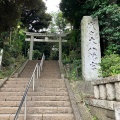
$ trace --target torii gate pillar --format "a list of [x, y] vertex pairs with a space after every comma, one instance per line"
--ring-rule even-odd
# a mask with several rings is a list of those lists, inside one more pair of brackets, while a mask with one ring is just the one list
[[30, 60], [32, 60], [33, 50], [33, 42], [34, 44], [33, 39], [34, 41], [34, 36], [32, 35], [31, 34], [30, 46], [29, 59]]
[[59, 41], [59, 65], [61, 65], [62, 61], [62, 41], [61, 36], [60, 34]]

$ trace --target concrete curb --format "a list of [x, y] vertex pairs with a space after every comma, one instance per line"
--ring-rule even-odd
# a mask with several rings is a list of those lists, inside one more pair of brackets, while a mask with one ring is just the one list
[[72, 109], [73, 107], [73, 111], [75, 118], [75, 120], [83, 120], [81, 116], [78, 108], [77, 103], [75, 99], [74, 95], [69, 82], [68, 79], [67, 80], [64, 76], [64, 74], [63, 63], [61, 67], [60, 65], [61, 69], [60, 70], [61, 74], [61, 78], [64, 79], [68, 92], [70, 98]]
[[68, 91], [71, 103], [73, 109], [74, 117], [75, 115], [75, 120], [83, 120], [81, 116], [78, 108], [77, 103], [76, 101], [73, 93], [70, 85], [68, 79], [64, 79], [65, 81], [66, 86]]
[[[18, 70], [19, 69], [21, 70], [18, 72], [16, 77], [19, 77], [17, 76], [21, 73], [28, 62], [30, 60], [25, 61], [17, 70], [16, 70], [8, 77], [7, 77], [0, 81], [0, 89], [6, 81], [15, 74]], [[21, 69], [19, 68], [22, 67]]]
[[4, 78], [2, 81], [1, 79], [0, 85], [0, 89], [2, 87], [4, 83], [8, 80], [8, 77]]
[[18, 67], [18, 69], [14, 71], [10, 77], [15, 78], [19, 76], [25, 67], [29, 60], [26, 61]]

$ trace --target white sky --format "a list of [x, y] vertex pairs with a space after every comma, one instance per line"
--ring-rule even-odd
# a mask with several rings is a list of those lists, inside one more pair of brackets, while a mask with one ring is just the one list
[[42, 0], [46, 3], [47, 11], [48, 13], [55, 12], [59, 11], [59, 4], [61, 0]]

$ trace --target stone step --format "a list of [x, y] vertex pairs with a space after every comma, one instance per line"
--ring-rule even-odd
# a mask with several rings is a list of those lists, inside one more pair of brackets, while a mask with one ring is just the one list
[[23, 73], [26, 73], [33, 72], [35, 66], [31, 68], [25, 68]]
[[29, 81], [31, 79], [29, 78], [9, 78], [8, 82], [9, 81]]
[[68, 101], [69, 99], [69, 97], [67, 96], [33, 96], [32, 99], [32, 101]]
[[[32, 107], [70, 107], [70, 102], [68, 101], [27, 101], [27, 106]], [[18, 107], [20, 103], [20, 101], [0, 101], [0, 107]]]
[[28, 84], [29, 81], [6, 81], [6, 84]]
[[[27, 114], [27, 120], [74, 120], [74, 115], [72, 114]], [[15, 115], [13, 114], [0, 114], [0, 120], [13, 120]], [[24, 120], [24, 115], [22, 114], [20, 114], [18, 118], [18, 120]]]
[[[65, 82], [63, 81], [44, 81], [38, 80], [40, 81], [36, 80], [35, 81], [36, 83], [41, 84], [65, 84]], [[28, 84], [29, 81], [6, 81], [6, 84]]]
[[[37, 86], [41, 87], [54, 88], [61, 88], [59, 87], [64, 88], [66, 87], [64, 83], [64, 85], [57, 84], [59, 85], [55, 84], [37, 84]], [[6, 84], [2, 87], [5, 88], [22, 88], [27, 87], [27, 84]]]
[[[73, 112], [71, 107], [28, 107], [27, 110], [27, 114], [62, 114], [60, 113], [65, 114], [72, 113]], [[19, 107], [1, 107], [0, 110], [0, 114], [15, 114], [18, 108]], [[23, 114], [24, 112], [24, 108], [23, 106], [20, 113]]]
[[[29, 95], [34, 96], [67, 96], [68, 94], [68, 92], [54, 92], [45, 91], [41, 92], [28, 92], [28, 96], [31, 96]], [[0, 92], [0, 96], [22, 96], [24, 93], [25, 92]]]
[[59, 82], [60, 80], [60, 82], [65, 80], [58, 78], [60, 79], [56, 78], [48, 78], [50, 79], [43, 78], [39, 78], [40, 81], [52, 81], [56, 82], [54, 81]]
[[[24, 92], [25, 90], [25, 88], [0, 88], [0, 92]], [[31, 91], [32, 91], [32, 90], [31, 89]]]
[[2, 88], [23, 88], [27, 87], [27, 84], [4, 84]]
[[[47, 91], [51, 91], [62, 92], [66, 92], [67, 90], [67, 88], [44, 88], [40, 87], [42, 88], [35, 88], [35, 91], [40, 91], [38, 92]], [[0, 88], [0, 92], [24, 92], [26, 88]], [[31, 87], [29, 90], [29, 92], [32, 92], [33, 91]]]
[[[54, 82], [50, 81], [35, 81], [36, 84], [43, 85], [50, 85], [48, 84], [57, 85], [59, 84], [60, 85], [65, 85], [65, 82], [60, 82], [62, 81], [58, 82], [56, 82], [52, 81]], [[8, 85], [16, 85], [19, 84], [17, 85], [26, 84], [27, 85], [29, 81], [21, 81], [15, 82], [17, 81], [7, 81], [9, 82], [4, 85], [10, 84]]]
[[[43, 78], [39, 78], [38, 80], [43, 81], [64, 81], [63, 79], [59, 79], [55, 78], [57, 79], [53, 78], [47, 79]], [[30, 80], [30, 78], [9, 78], [10, 81], [26, 81]]]
[[[69, 97], [67, 96], [27, 96], [27, 100], [30, 101], [68, 101], [69, 99]], [[23, 96], [4, 96], [0, 98], [0, 101], [21, 101], [22, 97]]]

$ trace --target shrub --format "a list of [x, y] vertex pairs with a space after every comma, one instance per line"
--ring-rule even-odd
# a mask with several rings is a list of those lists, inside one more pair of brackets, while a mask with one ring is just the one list
[[33, 59], [36, 60], [37, 59], [41, 59], [42, 53], [38, 50], [34, 50], [33, 53]]
[[11, 57], [11, 53], [10, 55], [9, 51], [4, 51], [2, 64], [5, 68], [6, 65], [7, 67], [11, 65], [12, 64], [14, 64], [15, 58]]
[[107, 55], [103, 57], [101, 63], [100, 62], [102, 74], [103, 78], [104, 77], [112, 76], [120, 73], [120, 56], [117, 54], [110, 54], [112, 55]]
[[59, 58], [59, 52], [57, 51], [52, 51], [50, 57], [50, 59], [54, 60], [58, 60]]
[[70, 59], [67, 55], [63, 53], [62, 56], [62, 60], [63, 64], [66, 64], [71, 63]]

